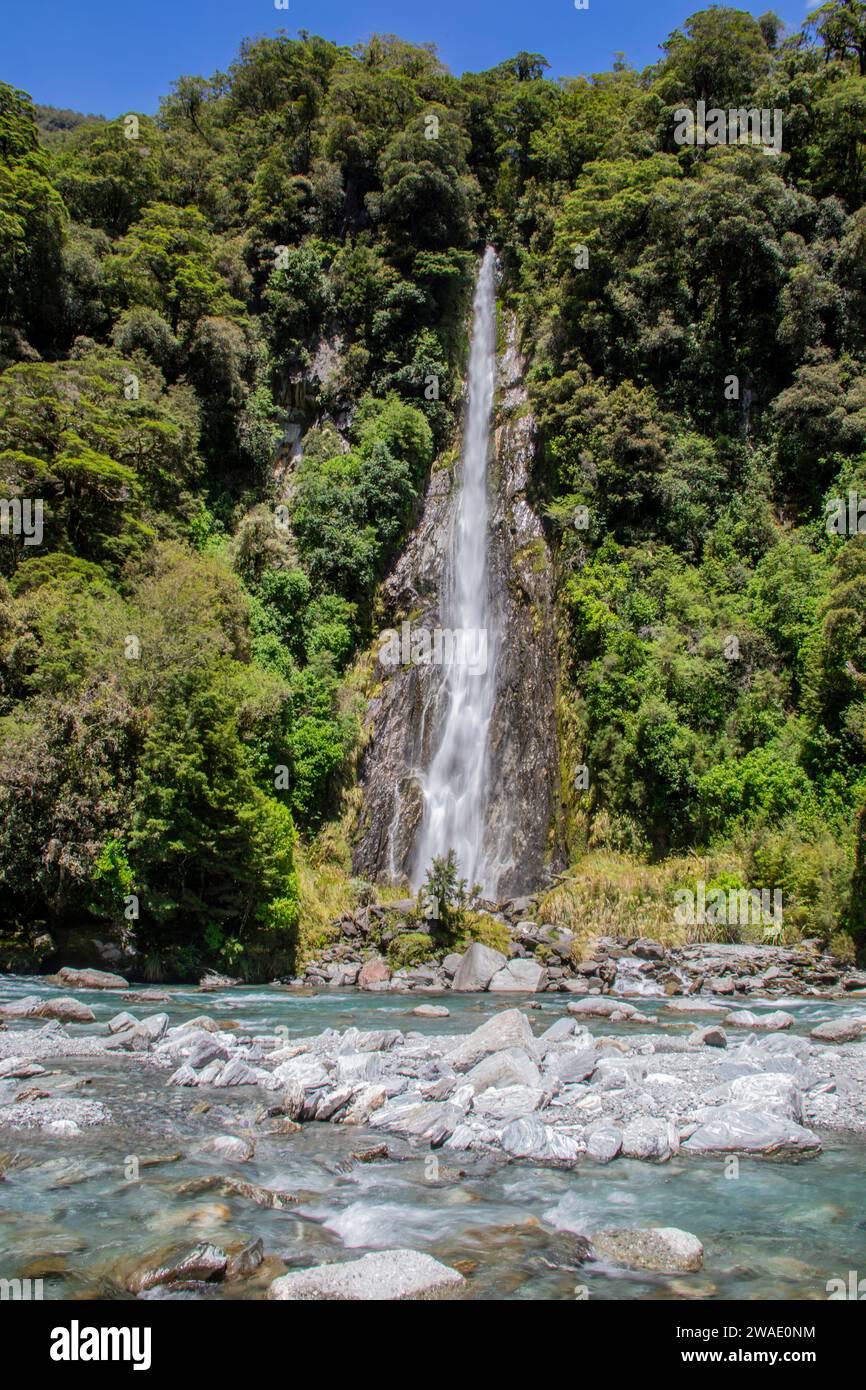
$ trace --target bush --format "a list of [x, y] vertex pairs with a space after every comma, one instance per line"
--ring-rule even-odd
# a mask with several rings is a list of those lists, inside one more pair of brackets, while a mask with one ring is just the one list
[[393, 970], [407, 969], [420, 964], [433, 958], [435, 954], [433, 939], [428, 932], [413, 931], [400, 934], [388, 947], [387, 956], [389, 964]]

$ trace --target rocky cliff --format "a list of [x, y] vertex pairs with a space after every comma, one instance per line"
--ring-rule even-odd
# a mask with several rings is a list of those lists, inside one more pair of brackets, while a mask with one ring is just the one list
[[[528, 407], [515, 323], [508, 322], [505, 350], [500, 359], [490, 472], [494, 492], [489, 543], [489, 574], [499, 620], [496, 698], [490, 734], [490, 790], [487, 835], [493, 858], [500, 867], [497, 895], [504, 898], [535, 888], [544, 873], [548, 852], [548, 831], [557, 790], [558, 763], [555, 714], [556, 656], [553, 632], [551, 563], [541, 524], [526, 498], [535, 445], [535, 424]], [[418, 773], [428, 764], [441, 712], [439, 668], [416, 663], [390, 668], [378, 665], [380, 683], [367, 711], [367, 746], [360, 773], [364, 799], [354, 857], [355, 872], [366, 877], [399, 879], [408, 875], [423, 805]], [[382, 591], [388, 625], [398, 627], [403, 620], [432, 629], [440, 622], [440, 590], [451, 512], [453, 472], [443, 467], [432, 474], [420, 522]]]

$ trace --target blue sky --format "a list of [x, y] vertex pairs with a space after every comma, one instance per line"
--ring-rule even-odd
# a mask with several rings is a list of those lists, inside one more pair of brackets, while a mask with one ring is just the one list
[[[242, 37], [304, 28], [340, 43], [355, 43], [377, 32], [394, 32], [414, 42], [433, 41], [454, 72], [487, 68], [522, 49], [544, 53], [554, 76], [588, 73], [609, 67], [614, 53], [621, 50], [639, 68], [655, 60], [663, 37], [703, 5], [697, 0], [589, 0], [588, 10], [575, 11], [574, 0], [443, 0], [409, 3], [405, 0], [289, 0], [289, 10], [276, 10], [273, 0], [3, 0], [0, 21], [0, 78], [28, 91], [37, 102], [115, 117], [130, 110], [152, 112], [177, 76], [190, 73], [206, 75], [231, 63]], [[757, 15], [772, 7], [791, 27], [797, 27], [810, 7], [798, 0], [740, 5]]]

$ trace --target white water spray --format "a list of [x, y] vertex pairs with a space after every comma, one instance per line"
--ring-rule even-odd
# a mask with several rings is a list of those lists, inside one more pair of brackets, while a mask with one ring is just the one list
[[424, 805], [413, 870], [413, 884], [420, 886], [433, 859], [455, 850], [460, 875], [471, 884], [480, 883], [485, 895], [495, 896], [497, 873], [484, 854], [489, 781], [488, 738], [495, 697], [498, 632], [488, 581], [488, 533], [489, 507], [487, 471], [496, 364], [496, 256], [489, 246], [482, 260], [473, 303], [473, 322], [468, 368], [468, 403], [460, 483], [454, 504], [441, 593], [441, 622], [448, 629], [485, 634], [487, 657], [483, 673], [466, 662], [453, 662], [443, 668], [438, 700], [442, 709], [436, 745], [422, 785]]

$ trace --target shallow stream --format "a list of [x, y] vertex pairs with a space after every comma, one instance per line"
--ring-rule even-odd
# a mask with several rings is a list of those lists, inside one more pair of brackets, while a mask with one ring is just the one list
[[[44, 1091], [102, 1100], [112, 1111], [114, 1123], [69, 1137], [0, 1129], [0, 1278], [43, 1277], [45, 1298], [126, 1298], [125, 1281], [132, 1266], [205, 1239], [227, 1248], [260, 1235], [268, 1258], [250, 1280], [208, 1287], [207, 1298], [260, 1297], [284, 1267], [301, 1267], [400, 1245], [426, 1251], [467, 1273], [471, 1298], [591, 1299], [825, 1299], [827, 1280], [866, 1270], [866, 1140], [823, 1133], [823, 1155], [799, 1163], [741, 1159], [735, 1180], [722, 1159], [676, 1158], [663, 1166], [620, 1159], [603, 1168], [585, 1160], [567, 1171], [464, 1153], [416, 1149], [379, 1131], [313, 1122], [290, 1134], [270, 1134], [256, 1118], [275, 1096], [252, 1089], [179, 1088], [138, 1055], [48, 1059], [48, 1075], [0, 1082], [0, 1105], [32, 1083]], [[303, 995], [265, 986], [205, 994], [188, 987], [158, 987], [171, 996], [169, 1004], [127, 1005], [114, 992], [75, 991], [97, 1014], [96, 1024], [68, 1027], [69, 1036], [104, 1035], [107, 1019], [126, 1007], [139, 1016], [165, 1010], [174, 1025], [203, 1012], [251, 1033], [282, 1027], [289, 1038], [351, 1027], [466, 1033], [503, 1007], [529, 1007], [523, 997], [447, 996], [449, 1019], [411, 1018], [418, 996], [349, 992]], [[706, 1247], [703, 1271], [685, 1276], [636, 1274], [601, 1264], [578, 1264], [573, 1233], [604, 1225], [648, 1225], [674, 1225], [696, 1234]], [[187, 1188], [191, 1182], [225, 1174], [295, 1195], [298, 1205], [282, 1210], [263, 1209], [248, 1197]], [[861, 1005], [784, 999], [772, 1003], [795, 1014], [797, 1033]], [[240, 1165], [194, 1150], [217, 1133], [254, 1137], [256, 1156]], [[539, 1033], [564, 1012], [565, 996], [549, 995], [533, 1001], [529, 1017]], [[36, 978], [2, 977], [3, 998], [63, 993]], [[698, 1019], [659, 1014], [654, 1029], [688, 1030]], [[368, 1163], [350, 1158], [387, 1140], [392, 1157]], [[626, 1033], [622, 1027], [592, 1020], [593, 1033]], [[664, 1001], [632, 1000], [648, 1016]], [[13, 1022], [9, 1029], [42, 1027], [42, 1021]]]

